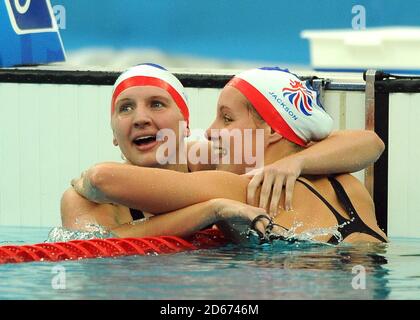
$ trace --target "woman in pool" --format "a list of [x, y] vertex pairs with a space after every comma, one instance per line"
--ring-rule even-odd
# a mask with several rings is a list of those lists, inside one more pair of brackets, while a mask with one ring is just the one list
[[[182, 121], [188, 122], [189, 116], [185, 92], [181, 83], [170, 73], [158, 65], [143, 64], [129, 69], [118, 78], [115, 84], [112, 105], [112, 126], [114, 133], [114, 144], [119, 146], [128, 163], [141, 166], [149, 166], [170, 169], [183, 172], [210, 169], [215, 169], [215, 165], [186, 162], [182, 163], [160, 164], [157, 158], [157, 148], [163, 143], [156, 140], [156, 134], [162, 129], [174, 132], [176, 144], [167, 158], [176, 158], [179, 150], [185, 150], [184, 137], [188, 135], [188, 129]], [[331, 172], [336, 172], [361, 169], [366, 164], [376, 159], [380, 153], [381, 141], [372, 133], [361, 131], [345, 133], [336, 133], [322, 143], [306, 150], [297, 155], [281, 161], [267, 168], [265, 172], [257, 174], [249, 185], [249, 202], [253, 204], [253, 197], [256, 187], [260, 181], [264, 180], [260, 206], [264, 208], [270, 195], [272, 184], [285, 181], [286, 189], [286, 209], [290, 202], [294, 181], [302, 169], [304, 162], [308, 163], [306, 173]], [[142, 217], [142, 213], [128, 207], [113, 205], [99, 206], [85, 201], [70, 188], [64, 195], [62, 203], [63, 225], [69, 228], [81, 229], [89, 216], [102, 225], [109, 227], [125, 223]], [[344, 159], [350, 159], [354, 149], [358, 149], [365, 152], [356, 153], [359, 157], [348, 163], [344, 161], [341, 167], [335, 163], [336, 155], [343, 155]], [[140, 114], [129, 112], [120, 112], [116, 107], [130, 109], [137, 103], [141, 103]], [[132, 140], [126, 138], [124, 130], [135, 127], [136, 137]], [[280, 199], [280, 193], [276, 193], [272, 200], [273, 207], [277, 207]], [[190, 144], [189, 149], [197, 149], [197, 145]], [[202, 152], [208, 154], [207, 145]], [[178, 130], [179, 123], [183, 126]], [[372, 145], [377, 148], [368, 148]], [[322, 161], [321, 165], [318, 160]]]
[[[124, 225], [112, 229], [116, 234], [122, 236], [140, 236], [166, 234], [186, 235], [204, 226], [223, 220], [232, 226], [232, 219], [249, 222], [260, 214], [251, 207], [245, 206], [248, 180], [243, 176], [221, 171], [214, 172], [208, 171], [187, 173], [134, 166], [125, 164], [105, 163], [94, 166], [73, 183], [75, 190], [88, 200], [98, 203], [116, 203], [156, 214], [178, 210], [175, 212], [159, 216], [137, 225]], [[258, 128], [264, 132], [265, 166], [296, 154], [299, 145], [305, 145], [312, 140], [317, 140], [328, 135], [332, 121], [318, 104], [316, 93], [290, 73], [275, 69], [271, 70], [256, 69], [246, 72], [236, 77], [223, 90], [219, 100], [217, 118], [211, 129], [225, 129], [229, 131], [251, 129], [254, 140]], [[385, 236], [376, 223], [373, 204], [370, 196], [358, 180], [347, 174], [329, 180], [325, 177], [311, 180], [302, 180], [295, 186], [293, 206], [295, 210], [288, 212], [280, 210], [274, 221], [283, 227], [274, 226], [266, 219], [261, 219], [258, 227], [260, 231], [268, 226], [278, 233], [284, 235], [283, 228], [288, 229], [294, 227], [294, 233], [298, 234], [316, 228], [327, 228], [339, 225], [338, 229], [346, 242], [363, 241], [386, 241]], [[311, 113], [297, 119], [297, 113], [292, 105], [296, 100], [286, 98], [297, 91], [301, 94], [299, 101], [311, 101], [304, 113]], [[232, 172], [243, 173], [246, 168], [245, 164], [230, 164], [222, 168]], [[315, 240], [334, 243], [336, 238], [328, 234], [315, 236]], [[174, 221], [182, 216], [173, 226], [174, 230], [169, 230], [164, 219], [169, 217]], [[114, 133], [121, 124], [118, 115], [113, 120]], [[228, 154], [234, 155], [235, 140], [230, 145], [232, 149]], [[223, 147], [215, 149], [220, 155], [224, 155]], [[350, 202], [341, 185], [347, 190], [352, 201]], [[163, 224], [164, 233], [154, 227]], [[220, 140], [221, 136], [217, 134], [210, 137]], [[217, 198], [226, 198], [231, 200], [211, 200]], [[266, 94], [265, 99], [258, 91]], [[276, 184], [273, 189], [282, 188]], [[256, 106], [256, 112], [250, 103]], [[292, 118], [286, 120], [288, 114]], [[240, 77], [248, 78], [249, 82]], [[266, 103], [271, 96], [271, 102]], [[151, 227], [153, 221], [157, 222]], [[294, 123], [289, 121], [299, 120]]]

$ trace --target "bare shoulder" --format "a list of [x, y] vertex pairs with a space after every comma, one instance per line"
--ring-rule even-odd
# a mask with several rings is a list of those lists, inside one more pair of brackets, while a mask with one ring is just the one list
[[[376, 231], [379, 231], [375, 214], [375, 206], [372, 198], [362, 182], [352, 175], [350, 174], [342, 174], [335, 177], [342, 186], [347, 194], [360, 217], [365, 223]], [[311, 181], [325, 198], [344, 216], [348, 218], [348, 216], [338, 199], [336, 195], [335, 191], [326, 177], [316, 179]]]
[[61, 199], [61, 208], [62, 212], [71, 211], [77, 211], [83, 213], [87, 213], [93, 210], [97, 210], [99, 209], [104, 212], [115, 212], [118, 207], [111, 204], [99, 204], [88, 200], [76, 192], [73, 188], [68, 188], [64, 193]]
[[71, 187], [66, 190], [63, 194], [61, 200], [61, 206], [62, 210], [65, 209], [69, 209], [77, 207], [78, 208], [82, 207], [89, 208], [93, 207], [97, 204], [86, 199], [80, 195]]
[[[350, 174], [342, 174], [335, 176], [335, 179], [340, 182], [343, 187], [351, 199], [352, 195], [358, 198], [362, 197], [365, 200], [372, 199], [368, 191], [365, 187], [362, 182], [352, 175]], [[333, 191], [332, 187], [330, 182], [326, 176], [306, 176], [303, 180], [311, 185], [316, 189], [320, 191]]]
[[[374, 217], [374, 206], [373, 201], [369, 193], [362, 183], [355, 177], [349, 174], [342, 174], [335, 177], [342, 186], [350, 199], [353, 205], [362, 217], [368, 218], [370, 222], [376, 222], [376, 220], [372, 220]], [[319, 193], [324, 198], [345, 217], [348, 218], [348, 216], [341, 204], [331, 183], [326, 176], [318, 176], [316, 177], [311, 177], [299, 178], [304, 182], [309, 185]], [[297, 192], [308, 197], [308, 193], [313, 193], [305, 186], [301, 183], [297, 183], [295, 188]]]
[[[374, 203], [369, 193], [361, 181], [349, 174], [342, 174], [335, 177], [343, 187], [362, 221], [375, 231], [385, 238], [387, 237], [378, 226], [376, 220]], [[313, 212], [316, 212], [319, 221], [314, 224], [318, 227], [322, 220], [322, 226], [333, 225], [337, 223], [329, 208], [311, 191], [303, 183], [296, 183], [293, 201], [294, 208], [301, 212], [301, 218], [309, 222], [313, 221]], [[326, 176], [309, 177], [299, 178], [314, 189], [342, 216], [346, 219], [350, 219], [349, 215], [338, 198], [335, 190]], [[355, 234], [349, 237], [345, 242], [368, 241], [377, 241], [370, 236], [356, 231]], [[304, 213], [311, 213], [306, 215]]]
[[105, 227], [108, 227], [119, 223], [120, 219], [124, 219], [127, 214], [125, 209], [124, 211], [121, 206], [117, 206], [110, 204], [98, 204], [90, 201], [79, 195], [73, 188], [69, 188], [64, 193], [61, 199], [61, 210], [62, 226], [72, 229], [79, 229], [81, 224], [76, 221], [80, 220], [93, 221]]
[[373, 207], [373, 200], [371, 196], [366, 188], [362, 182], [351, 174], [342, 174], [335, 177], [343, 186], [351, 199], [352, 199], [352, 195], [358, 199], [362, 201], [364, 201], [369, 202]]

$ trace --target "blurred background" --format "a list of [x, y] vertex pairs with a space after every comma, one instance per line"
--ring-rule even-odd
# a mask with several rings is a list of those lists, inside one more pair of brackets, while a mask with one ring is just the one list
[[[388, 26], [420, 26], [420, 0], [327, 0], [315, 1], [311, 0], [289, 1], [267, 0], [263, 1], [247, 0], [223, 0], [203, 1], [181, 0], [117, 0], [50, 0], [55, 10], [68, 59], [67, 65], [94, 65], [119, 69], [147, 59], [170, 67], [233, 68], [265, 63], [284, 64], [303, 67], [311, 65], [310, 45], [308, 40], [301, 37], [302, 30], [324, 30], [345, 29], [352, 31]], [[392, 36], [400, 39], [405, 30], [401, 30]], [[370, 42], [370, 50], [379, 51], [379, 47], [373, 48]], [[418, 42], [420, 35], [415, 33]]]

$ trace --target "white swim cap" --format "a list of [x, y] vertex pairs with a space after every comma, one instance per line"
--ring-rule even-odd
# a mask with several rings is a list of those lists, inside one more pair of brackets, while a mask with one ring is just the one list
[[259, 114], [267, 123], [270, 127], [285, 138], [297, 144], [304, 146], [309, 142], [320, 140], [326, 137], [331, 133], [332, 129], [333, 120], [324, 110], [319, 100], [318, 92], [313, 89], [309, 82], [302, 81], [295, 75], [286, 70], [275, 67], [268, 67], [264, 68], [248, 70], [235, 76], [227, 85], [234, 87], [240, 91], [250, 102]]
[[131, 87], [140, 86], [153, 86], [161, 88], [168, 92], [179, 108], [188, 126], [189, 126], [189, 112], [187, 98], [185, 91], [185, 89], [179, 80], [171, 73], [159, 65], [146, 63], [148, 64], [142, 64], [132, 67], [121, 74], [114, 84], [111, 107], [111, 116], [114, 112], [115, 108], [115, 102], [118, 96], [125, 90]]

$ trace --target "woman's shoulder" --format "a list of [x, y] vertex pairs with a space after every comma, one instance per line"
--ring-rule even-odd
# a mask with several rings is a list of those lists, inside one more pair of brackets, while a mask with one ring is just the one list
[[[351, 174], [338, 174], [340, 175], [331, 176], [336, 179], [341, 185], [349, 198], [358, 211], [366, 213], [366, 214], [374, 210], [373, 199], [362, 182]], [[336, 208], [340, 207], [335, 190], [327, 176], [320, 176], [322, 177], [300, 178], [305, 182], [311, 186]], [[302, 184], [301, 188], [306, 188]]]
[[331, 186], [330, 178], [336, 179], [346, 189], [356, 189], [361, 192], [362, 190], [368, 192], [361, 181], [351, 174], [346, 173], [344, 174], [333, 175], [325, 176], [305, 176], [298, 178], [310, 185], [316, 189], [320, 189], [321, 190], [327, 187]]
[[[352, 201], [369, 203], [373, 203], [372, 198], [362, 182], [351, 174], [340, 174], [338, 175], [330, 176], [335, 179], [341, 184], [348, 196]], [[325, 198], [332, 201], [336, 200], [336, 192], [330, 181], [328, 176], [307, 176], [305, 177], [300, 177], [299, 180], [304, 183], [297, 183], [296, 187], [304, 193], [305, 188], [309, 192], [307, 185], [313, 188]]]

